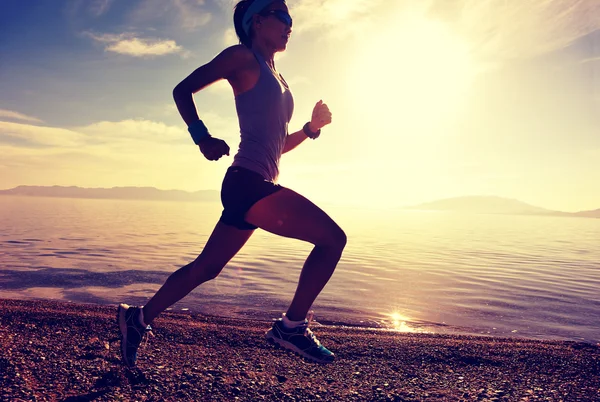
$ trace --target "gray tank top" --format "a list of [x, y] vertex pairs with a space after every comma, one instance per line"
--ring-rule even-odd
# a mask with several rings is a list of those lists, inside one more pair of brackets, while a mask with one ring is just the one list
[[246, 168], [256, 172], [269, 181], [276, 182], [279, 172], [279, 163], [288, 131], [288, 124], [291, 119], [294, 107], [293, 97], [290, 90], [274, 74], [261, 55], [253, 51], [260, 67], [259, 79], [253, 88], [236, 96], [235, 101], [240, 126], [241, 140], [238, 150], [234, 158], [232, 165]]

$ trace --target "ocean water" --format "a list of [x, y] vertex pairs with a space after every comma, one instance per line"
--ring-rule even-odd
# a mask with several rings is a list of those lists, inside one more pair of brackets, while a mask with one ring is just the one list
[[[325, 210], [344, 228], [349, 240], [336, 272], [313, 306], [316, 321], [323, 323], [372, 327], [408, 332], [481, 334], [494, 336], [573, 340], [597, 343], [600, 339], [600, 220], [584, 218], [498, 215], [350, 208], [324, 206]], [[49, 299], [102, 304], [130, 303], [143, 304], [177, 268], [192, 261], [201, 250], [220, 214], [221, 204], [144, 201], [42, 198], [2, 196], [0, 202], [0, 298]], [[217, 279], [202, 285], [171, 308], [224, 316], [267, 320], [281, 315], [291, 300], [302, 265], [311, 248], [310, 244], [280, 237], [258, 230]]]

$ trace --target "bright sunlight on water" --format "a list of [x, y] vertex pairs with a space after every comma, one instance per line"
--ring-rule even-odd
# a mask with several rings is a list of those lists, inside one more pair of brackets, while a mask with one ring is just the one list
[[[409, 332], [460, 333], [579, 340], [600, 342], [600, 324], [596, 318], [600, 307], [600, 251], [596, 245], [600, 235], [600, 220], [584, 218], [496, 215], [470, 215], [441, 212], [355, 209], [323, 206], [346, 232], [350, 240], [335, 274], [313, 307], [317, 322], [366, 326]], [[216, 203], [199, 203], [14, 197], [4, 196], [0, 201], [0, 298], [55, 299], [86, 303], [115, 304], [122, 301], [143, 304], [161, 285], [171, 272], [193, 260], [201, 250], [220, 214], [221, 206]], [[216, 280], [204, 284], [174, 306], [173, 310], [188, 309], [202, 313], [267, 320], [280, 316], [291, 300], [302, 264], [311, 249], [309, 244], [274, 236], [259, 230]]]

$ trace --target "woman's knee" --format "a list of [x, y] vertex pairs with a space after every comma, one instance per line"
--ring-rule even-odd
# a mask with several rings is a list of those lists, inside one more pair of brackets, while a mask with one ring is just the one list
[[326, 235], [321, 238], [315, 245], [324, 247], [333, 248], [337, 250], [341, 251], [345, 248], [347, 241], [347, 237], [345, 233], [338, 224], [332, 223], [332, 225], [324, 231]]
[[335, 236], [335, 241], [337, 246], [342, 250], [344, 249], [347, 243], [347, 236], [343, 229], [342, 229], [338, 225], [338, 230]]

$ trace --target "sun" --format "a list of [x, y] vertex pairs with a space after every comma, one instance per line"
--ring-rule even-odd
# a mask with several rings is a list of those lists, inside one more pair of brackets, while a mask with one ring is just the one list
[[428, 19], [425, 15], [405, 15], [387, 26], [366, 36], [357, 45], [357, 51], [348, 73], [348, 89], [353, 105], [360, 114], [362, 121], [366, 121], [370, 130], [377, 130], [379, 135], [388, 135], [390, 140], [406, 145], [405, 141], [415, 138], [430, 141], [442, 132], [447, 121], [462, 111], [477, 68], [470, 54], [468, 44], [464, 39], [453, 33], [449, 27], [440, 21]]

